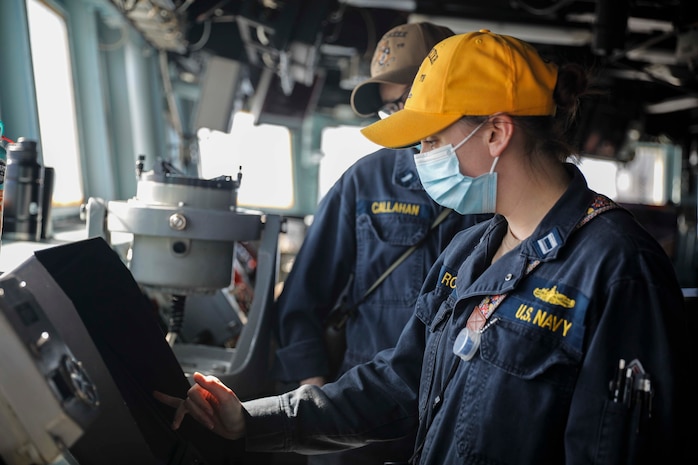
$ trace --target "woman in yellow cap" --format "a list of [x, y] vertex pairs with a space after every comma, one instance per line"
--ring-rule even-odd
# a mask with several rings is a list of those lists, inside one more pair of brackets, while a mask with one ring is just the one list
[[215, 432], [232, 439], [245, 437], [247, 449], [314, 453], [398, 437], [418, 429], [413, 464], [569, 464], [687, 463], [687, 430], [680, 428], [695, 403], [689, 396], [687, 381], [689, 361], [683, 297], [671, 263], [659, 244], [622, 207], [590, 190], [578, 168], [565, 161], [571, 153], [558, 126], [586, 89], [586, 76], [578, 66], [558, 66], [543, 59], [533, 47], [517, 39], [484, 30], [448, 38], [436, 45], [422, 64], [403, 109], [363, 129], [366, 137], [388, 148], [422, 144], [422, 152], [415, 156], [419, 177], [434, 201], [463, 213], [495, 212], [493, 219], [460, 232], [441, 255], [424, 282], [414, 313], [394, 349], [386, 350], [322, 388], [307, 387], [279, 396], [240, 403], [231, 391], [214, 378], [197, 375], [185, 401], [158, 394], [159, 399], [177, 409], [173, 425], [178, 426], [188, 412]]

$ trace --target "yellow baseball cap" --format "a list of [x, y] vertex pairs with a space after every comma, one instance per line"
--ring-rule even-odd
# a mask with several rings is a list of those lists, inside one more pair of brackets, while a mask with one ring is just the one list
[[362, 129], [363, 136], [382, 146], [395, 148], [413, 145], [427, 137], [438, 133], [464, 116], [487, 116], [499, 112], [520, 116], [555, 115], [553, 93], [557, 79], [557, 66], [543, 59], [531, 45], [510, 36], [500, 35], [484, 30], [449, 37], [434, 46], [422, 63], [418, 71], [403, 109]]
[[455, 34], [451, 29], [426, 22], [403, 24], [392, 28], [382, 36], [373, 54], [370, 71], [371, 78], [358, 85], [353, 89], [350, 100], [352, 108], [358, 116], [366, 117], [375, 114], [383, 105], [378, 86], [382, 83], [408, 85], [412, 83], [423, 60], [434, 46], [442, 40]]

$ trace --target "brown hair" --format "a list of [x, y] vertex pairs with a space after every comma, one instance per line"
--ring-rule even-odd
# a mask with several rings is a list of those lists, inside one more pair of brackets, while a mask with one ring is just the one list
[[525, 149], [527, 153], [534, 154], [538, 153], [552, 156], [560, 161], [564, 161], [576, 151], [571, 144], [571, 137], [570, 130], [577, 114], [580, 98], [587, 93], [589, 79], [586, 70], [580, 65], [573, 62], [560, 66], [557, 80], [553, 95], [557, 110], [555, 115], [551, 117], [515, 117], [515, 119], [526, 135]]

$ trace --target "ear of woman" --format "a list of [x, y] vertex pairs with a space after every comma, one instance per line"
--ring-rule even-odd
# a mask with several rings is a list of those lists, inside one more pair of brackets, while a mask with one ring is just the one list
[[496, 114], [491, 117], [491, 122], [487, 129], [489, 151], [492, 157], [499, 157], [510, 144], [513, 138], [515, 130], [514, 123], [512, 117], [506, 114]]

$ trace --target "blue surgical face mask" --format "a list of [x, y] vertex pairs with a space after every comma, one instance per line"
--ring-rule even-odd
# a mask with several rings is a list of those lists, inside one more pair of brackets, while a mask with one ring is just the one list
[[493, 171], [498, 161], [498, 156], [494, 161], [489, 172], [475, 178], [468, 177], [461, 174], [456, 150], [464, 144], [483, 126], [484, 122], [479, 125], [461, 142], [454, 148], [450, 143], [431, 151], [414, 155], [417, 170], [423, 187], [433, 200], [442, 206], [450, 208], [461, 214], [495, 213], [497, 182], [497, 174]]

